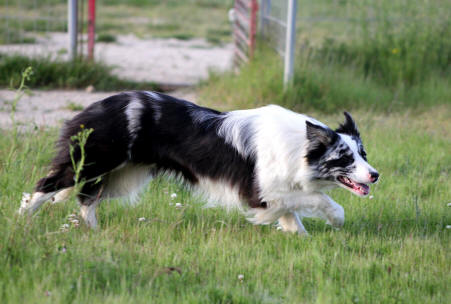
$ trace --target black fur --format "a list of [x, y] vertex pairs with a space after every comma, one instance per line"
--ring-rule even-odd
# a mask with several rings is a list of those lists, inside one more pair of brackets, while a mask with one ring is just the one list
[[[52, 163], [52, 170], [50, 176], [43, 179], [37, 185], [37, 191], [49, 192], [72, 186], [74, 182], [74, 174], [70, 157], [71, 136], [76, 134], [83, 128], [93, 128], [93, 133], [89, 136], [86, 148], [86, 162], [81, 175], [82, 179], [89, 181], [105, 174], [125, 163], [135, 164], [152, 165], [156, 168], [156, 172], [172, 172], [181, 176], [189, 183], [196, 184], [200, 178], [206, 177], [212, 180], [226, 181], [232, 186], [238, 187], [241, 196], [251, 208], [266, 207], [266, 203], [260, 201], [259, 194], [255, 184], [255, 156], [244, 157], [222, 137], [218, 136], [217, 130], [226, 114], [207, 108], [198, 106], [192, 103], [161, 94], [156, 95], [159, 100], [144, 92], [133, 92], [116, 95], [95, 103], [66, 123], [58, 143], [58, 152]], [[132, 101], [139, 101], [142, 105], [139, 126], [135, 133], [130, 134], [126, 109]], [[79, 195], [82, 204], [90, 204], [94, 196], [99, 195], [103, 182], [87, 182]], [[76, 147], [74, 156], [77, 162], [80, 158], [80, 149]], [[207, 118], [198, 120], [193, 114]]]
[[350, 135], [351, 137], [356, 136], [354, 137], [360, 138], [360, 134], [355, 123], [355, 122], [352, 117], [348, 112], [344, 112], [345, 120], [345, 122], [338, 127], [334, 132]]
[[[354, 157], [352, 152], [347, 145], [344, 144], [336, 132], [326, 127], [319, 126], [307, 121], [306, 123], [307, 133], [307, 137], [310, 143], [306, 156], [307, 163], [314, 169], [316, 174], [315, 178], [320, 179], [328, 179], [332, 180], [341, 175], [351, 172], [354, 168], [352, 165], [354, 162]], [[331, 157], [331, 155], [336, 155], [336, 157]]]
[[307, 137], [311, 144], [310, 145], [306, 155], [307, 161], [310, 165], [314, 165], [325, 155], [328, 150], [336, 144], [339, 138], [337, 134], [332, 130], [326, 127], [319, 126], [312, 123], [306, 120], [306, 127]]

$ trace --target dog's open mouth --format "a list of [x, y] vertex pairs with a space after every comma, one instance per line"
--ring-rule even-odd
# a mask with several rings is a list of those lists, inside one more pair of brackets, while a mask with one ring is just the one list
[[370, 189], [368, 185], [362, 183], [358, 183], [345, 176], [339, 176], [337, 180], [348, 189], [360, 196], [365, 196], [369, 194]]

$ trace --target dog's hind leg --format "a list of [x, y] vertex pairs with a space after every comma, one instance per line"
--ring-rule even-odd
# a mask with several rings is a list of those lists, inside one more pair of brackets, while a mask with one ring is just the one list
[[78, 195], [78, 199], [81, 206], [80, 209], [80, 214], [83, 219], [85, 223], [89, 228], [96, 229], [98, 225], [97, 222], [96, 209], [102, 199], [102, 195], [104, 190], [104, 186], [103, 181], [91, 181], [84, 184], [79, 194]]
[[72, 170], [68, 167], [63, 167], [56, 171], [52, 172], [46, 177], [39, 180], [37, 184], [34, 192], [29, 199], [25, 194], [22, 199], [18, 213], [22, 215], [25, 214], [32, 214], [38, 210], [46, 201], [50, 199], [55, 195], [62, 190], [66, 188], [72, 187], [74, 185], [73, 174]]

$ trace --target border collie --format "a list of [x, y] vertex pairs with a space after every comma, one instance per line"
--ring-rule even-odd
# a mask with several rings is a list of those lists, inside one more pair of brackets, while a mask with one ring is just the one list
[[93, 129], [85, 146], [85, 161], [80, 176], [84, 183], [78, 195], [82, 217], [88, 226], [93, 228], [97, 226], [95, 209], [103, 199], [137, 194], [139, 189], [155, 175], [169, 173], [178, 176], [198, 190], [208, 199], [208, 206], [219, 205], [228, 208], [240, 208], [247, 216], [249, 221], [255, 224], [268, 224], [278, 221], [282, 230], [307, 234], [301, 221], [302, 217], [320, 217], [336, 228], [344, 224], [344, 209], [322, 191], [339, 185], [359, 196], [366, 196], [369, 192], [368, 183], [376, 183], [380, 174], [369, 164], [355, 123], [350, 114], [345, 112], [345, 122], [334, 131], [322, 123], [310, 117], [273, 105], [255, 109], [221, 112], [155, 92], [136, 91], [118, 94], [94, 103], [65, 124], [57, 146], [58, 153], [52, 161], [50, 174], [38, 181], [36, 188], [30, 199], [24, 198], [18, 213], [32, 214], [46, 201], [53, 198], [59, 192], [75, 185], [74, 174], [70, 150], [75, 161], [79, 161], [82, 154], [79, 146], [75, 145], [72, 137], [85, 128]]

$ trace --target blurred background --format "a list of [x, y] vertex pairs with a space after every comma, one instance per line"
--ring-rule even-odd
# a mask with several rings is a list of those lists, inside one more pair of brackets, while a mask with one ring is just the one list
[[[32, 66], [36, 74], [28, 82], [29, 87], [41, 90], [65, 90], [52, 96], [52, 102], [81, 104], [73, 107], [79, 109], [103, 95], [84, 96], [83, 93], [114, 92], [123, 90], [142, 89], [171, 92], [175, 95], [226, 109], [276, 103], [301, 111], [316, 110], [323, 112], [360, 108], [388, 111], [406, 108], [423, 108], [450, 102], [451, 23], [450, 18], [451, 2], [444, 0], [429, 1], [415, 0], [297, 0], [192, 0], [180, 1], [132, 0], [128, 1], [114, 0], [0, 0], [0, 84], [3, 88], [17, 87], [21, 79], [21, 72], [28, 66]], [[77, 14], [76, 55], [72, 54], [69, 32], [70, 2], [78, 2]], [[89, 52], [90, 6], [95, 2], [95, 28], [92, 60]], [[283, 79], [286, 72], [287, 40], [291, 38], [292, 53], [290, 81], [284, 85]], [[290, 2], [295, 4], [293, 16], [289, 16]], [[0, 94], [5, 100], [11, 97], [4, 89]], [[287, 35], [288, 26], [294, 26], [293, 36]], [[72, 97], [68, 90], [79, 90]]]
[[[74, 0], [0, 0], [0, 266], [1, 303], [272, 303], [451, 303], [450, 283], [451, 205], [451, 1], [447, 0], [107, 0], [78, 0], [75, 48], [71, 49], [69, 7]], [[343, 121], [343, 110], [350, 111], [358, 124], [370, 163], [381, 173], [380, 183], [373, 185], [368, 199], [362, 199], [342, 189], [332, 190], [330, 195], [346, 209], [346, 224], [337, 232], [318, 220], [305, 218], [304, 224], [312, 235], [308, 240], [279, 232], [274, 225], [251, 226], [242, 214], [206, 208], [182, 186], [162, 178], [154, 179], [144, 191], [140, 204], [131, 209], [117, 199], [101, 205], [99, 216], [101, 229], [93, 233], [73, 222], [79, 209], [74, 196], [65, 204], [46, 205], [33, 219], [15, 216], [24, 192], [30, 192], [37, 180], [48, 173], [48, 165], [55, 150], [54, 143], [63, 121], [76, 115], [91, 103], [121, 91], [138, 89], [160, 91], [222, 110], [239, 109], [276, 104], [310, 115], [334, 128]]]

